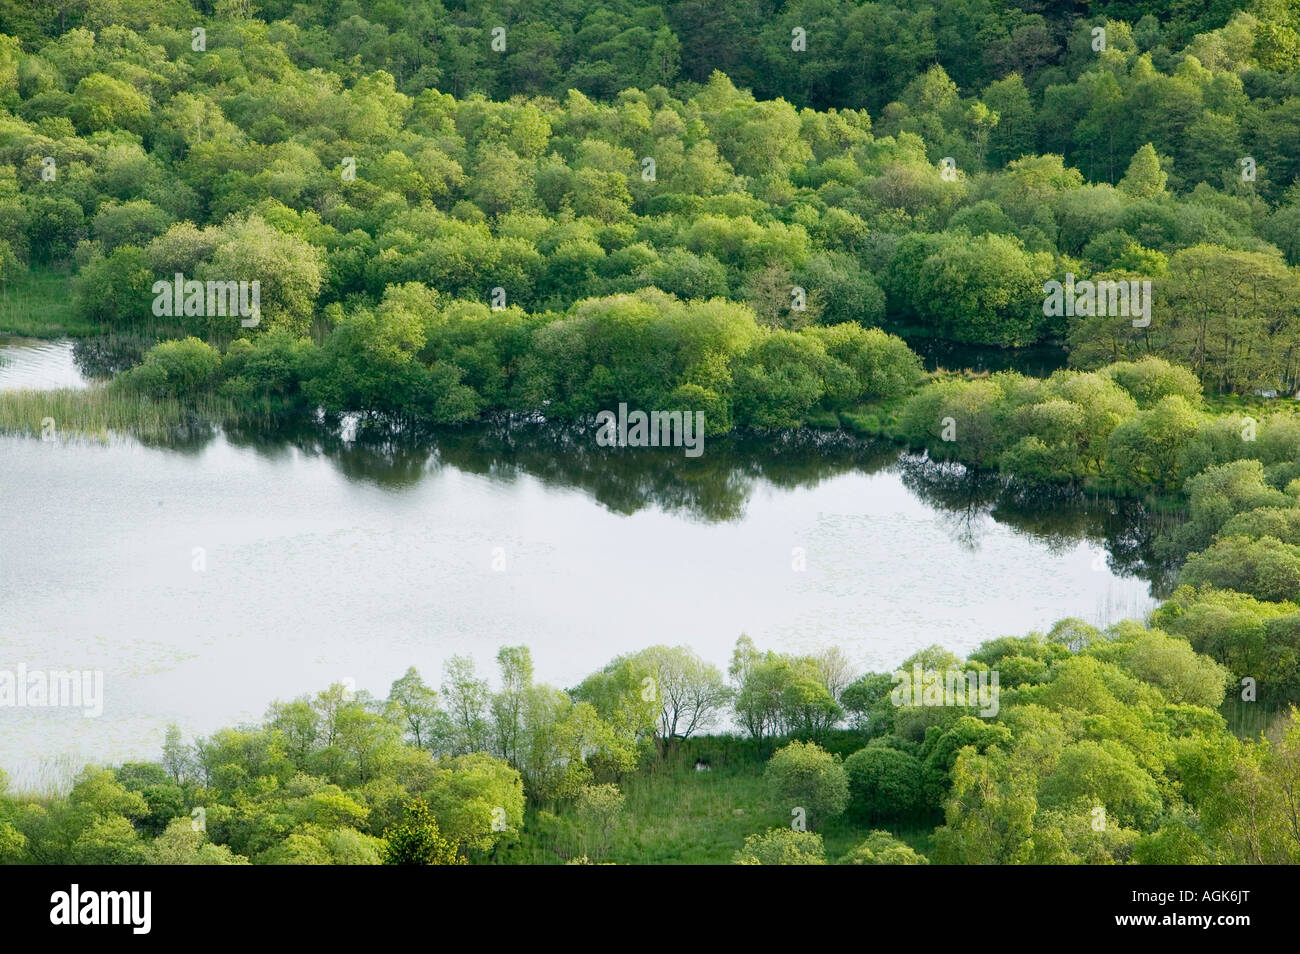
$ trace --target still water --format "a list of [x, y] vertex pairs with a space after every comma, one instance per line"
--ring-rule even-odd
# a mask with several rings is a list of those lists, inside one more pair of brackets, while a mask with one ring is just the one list
[[89, 383], [87, 377], [77, 362], [73, 343], [67, 340], [49, 341], [0, 335], [0, 390], [34, 389], [83, 388]]
[[[59, 784], [74, 764], [156, 756], [169, 721], [193, 735], [261, 716], [268, 704], [346, 680], [379, 696], [412, 664], [436, 687], [446, 657], [469, 653], [488, 674], [500, 645], [527, 643], [542, 681], [569, 686], [619, 654], [659, 643], [688, 645], [725, 670], [735, 639], [745, 632], [762, 648], [803, 652], [838, 644], [865, 670], [886, 670], [932, 642], [962, 653], [989, 638], [1044, 628], [1069, 615], [1102, 624], [1149, 610], [1159, 575], [1144, 560], [1151, 522], [1134, 504], [1012, 498], [996, 486], [888, 446], [808, 435], [764, 441], [714, 440], [695, 461], [672, 449], [603, 450], [581, 432], [518, 426], [467, 430], [399, 444], [361, 432], [349, 440], [315, 430], [273, 435], [208, 433], [162, 448], [125, 440], [104, 444], [0, 437], [0, 668], [103, 670], [105, 711], [96, 719], [69, 709], [0, 709], [0, 764], [18, 787]], [[0, 388], [16, 366], [10, 350], [0, 368]]]

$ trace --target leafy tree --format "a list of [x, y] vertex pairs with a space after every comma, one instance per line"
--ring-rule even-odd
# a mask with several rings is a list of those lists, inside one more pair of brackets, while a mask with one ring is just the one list
[[627, 717], [640, 723], [647, 715], [657, 738], [664, 744], [687, 738], [712, 725], [730, 699], [730, 693], [719, 670], [686, 647], [656, 646], [615, 660], [600, 673], [588, 678], [575, 693], [575, 697], [592, 702], [604, 719], [612, 719], [622, 710], [631, 709]]
[[1224, 691], [1231, 678], [1230, 672], [1207, 657], [1196, 654], [1187, 643], [1154, 629], [1137, 637], [1126, 651], [1120, 663], [1125, 669], [1141, 680], [1160, 688], [1171, 702], [1215, 709], [1222, 703]]
[[874, 745], [857, 750], [845, 760], [844, 770], [847, 774], [850, 797], [850, 812], [857, 819], [864, 822], [910, 818], [923, 807], [923, 777], [922, 764], [915, 756], [895, 748]]
[[433, 775], [422, 785], [422, 796], [443, 837], [455, 844], [463, 851], [487, 851], [504, 839], [517, 834], [522, 825], [525, 802], [523, 784], [519, 773], [500, 760], [481, 752], [443, 759], [436, 763]]
[[1124, 176], [1118, 185], [1118, 189], [1134, 199], [1154, 199], [1163, 194], [1168, 177], [1161, 167], [1160, 161], [1151, 143], [1146, 143], [1135, 153]]
[[190, 337], [182, 340], [162, 342], [149, 350], [143, 363], [116, 380], [115, 385], [127, 391], [134, 390], [154, 396], [192, 395], [210, 390], [215, 383], [222, 363], [220, 354], [216, 349], [196, 337]]
[[486, 715], [490, 694], [487, 682], [476, 678], [472, 658], [452, 655], [444, 665], [442, 692], [453, 733], [451, 744], [453, 755], [485, 750], [488, 746], [489, 723]]
[[585, 785], [579, 792], [576, 803], [576, 809], [585, 829], [586, 839], [595, 858], [603, 857], [612, 830], [624, 809], [624, 796], [615, 784]]
[[1142, 411], [1119, 424], [1111, 434], [1107, 452], [1107, 469], [1125, 484], [1132, 487], [1149, 486], [1165, 489], [1175, 486], [1180, 476], [1177, 467], [1180, 454], [1195, 433], [1198, 422], [1197, 413], [1185, 399], [1176, 394], [1160, 399], [1150, 410]]
[[393, 683], [390, 692], [387, 707], [389, 718], [403, 726], [408, 738], [412, 740], [418, 748], [442, 748], [451, 732], [450, 720], [441, 709], [437, 693], [425, 684], [414, 667], [410, 667], [405, 674]]
[[1198, 405], [1201, 397], [1201, 386], [1195, 375], [1188, 369], [1158, 357], [1148, 356], [1133, 362], [1116, 362], [1101, 370], [1132, 395], [1140, 408], [1148, 408], [1168, 396], [1180, 396], [1192, 406]]
[[149, 845], [147, 851], [148, 863], [162, 865], [236, 865], [249, 863], [247, 859], [232, 853], [228, 846], [213, 844], [207, 841], [203, 832], [195, 830], [189, 818], [176, 818], [168, 825], [166, 830]]
[[842, 813], [847, 805], [849, 797], [848, 779], [844, 768], [836, 757], [832, 756], [813, 743], [794, 741], [777, 750], [768, 762], [764, 775], [774, 803], [786, 812], [798, 807], [806, 810], [810, 826]]
[[442, 837], [437, 824], [422, 800], [414, 799], [407, 805], [407, 818], [403, 823], [385, 832], [383, 859], [385, 864], [396, 865], [452, 865], [464, 863], [453, 843]]
[[307, 330], [314, 303], [323, 281], [321, 253], [314, 245], [297, 235], [286, 234], [255, 214], [241, 220], [233, 220], [222, 226], [213, 254], [200, 276], [203, 280], [259, 282], [262, 315], [268, 328], [282, 326], [301, 334]]
[[958, 758], [953, 769], [952, 793], [945, 810], [945, 824], [935, 831], [936, 859], [939, 863], [990, 864], [1024, 863], [1032, 846], [1033, 819], [1038, 808], [1033, 774], [1018, 772], [1010, 758], [999, 748], [984, 755], [964, 751]]
[[143, 131], [150, 109], [150, 101], [130, 84], [100, 72], [96, 72], [82, 78], [74, 90], [70, 113], [74, 122], [84, 130], [93, 131], [117, 127], [127, 128], [136, 131]]
[[1266, 536], [1258, 539], [1236, 536], [1219, 539], [1207, 549], [1190, 557], [1179, 576], [1179, 581], [1194, 586], [1208, 585], [1218, 588], [1235, 590], [1257, 598], [1277, 602], [1300, 599], [1300, 548]]
[[963, 242], [954, 242], [924, 259], [916, 279], [914, 309], [932, 316], [939, 336], [962, 342], [1008, 345], [1026, 345], [1039, 339], [1043, 323], [1042, 287], [1051, 270], [1050, 255], [1028, 252], [1017, 238], [988, 233]]

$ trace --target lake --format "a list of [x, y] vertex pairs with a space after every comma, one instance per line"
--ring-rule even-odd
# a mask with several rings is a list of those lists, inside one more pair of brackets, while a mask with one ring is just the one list
[[0, 335], [0, 390], [76, 388], [88, 386], [88, 377], [77, 363], [74, 343], [68, 340], [48, 341]]
[[[538, 679], [569, 687], [619, 654], [661, 643], [688, 645], [725, 670], [736, 637], [747, 633], [759, 647], [800, 653], [838, 644], [864, 670], [890, 670], [916, 649], [938, 642], [960, 654], [993, 637], [1043, 629], [1067, 615], [1102, 624], [1147, 612], [1162, 581], [1145, 557], [1154, 521], [1133, 502], [1011, 496], [997, 484], [883, 444], [814, 433], [706, 441], [702, 457], [687, 460], [680, 449], [598, 449], [593, 432], [530, 425], [477, 427], [400, 443], [364, 427], [344, 436], [309, 427], [275, 434], [211, 432], [159, 447], [125, 439], [105, 444], [0, 437], [0, 668], [101, 670], [105, 711], [96, 719], [70, 708], [0, 708], [0, 763], [17, 787], [65, 784], [71, 765], [157, 757], [166, 724], [177, 721], [189, 736], [262, 715], [268, 704], [344, 681], [380, 696], [412, 664], [436, 687], [447, 656], [468, 653], [493, 678], [496, 649], [520, 642], [532, 648]], [[74, 383], [59, 360], [25, 345], [0, 351], [0, 385]]]

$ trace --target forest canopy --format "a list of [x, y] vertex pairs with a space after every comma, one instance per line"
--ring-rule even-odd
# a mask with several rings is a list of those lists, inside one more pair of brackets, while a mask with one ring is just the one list
[[[78, 317], [102, 327], [217, 343], [281, 331], [317, 342], [370, 322], [396, 288], [418, 282], [432, 289], [460, 350], [408, 339], [440, 392], [473, 375], [473, 359], [501, 345], [468, 302], [492, 306], [522, 361], [578, 303], [656, 288], [687, 303], [725, 299], [751, 311], [761, 331], [735, 346], [761, 369], [765, 348], [816, 365], [819, 337], [782, 338], [777, 332], [854, 323], [912, 337], [1004, 346], [1063, 340], [1075, 365], [1087, 369], [1153, 354], [1190, 366], [1209, 389], [1297, 391], [1300, 123], [1295, 5], [1280, 2], [1192, 4], [1169, 21], [1154, 4], [1094, 4], [1087, 19], [1036, 4], [791, 4], [778, 12], [704, 3], [458, 10], [427, 4], [220, 4], [88, 2], [0, 7], [0, 167], [0, 278], [20, 282], [29, 268], [73, 271]], [[252, 334], [232, 315], [180, 315], [161, 328], [151, 307], [158, 281], [259, 281], [260, 322]], [[1149, 327], [1107, 314], [1046, 315], [1044, 283], [1081, 280], [1149, 280], [1156, 290]], [[738, 424], [791, 420], [789, 413], [732, 409]], [[705, 374], [682, 380], [735, 405]], [[459, 419], [474, 402], [454, 399], [434, 419]], [[790, 23], [806, 31], [807, 49], [792, 49]], [[418, 318], [433, 325], [431, 296]], [[496, 403], [474, 384], [480, 407]]]

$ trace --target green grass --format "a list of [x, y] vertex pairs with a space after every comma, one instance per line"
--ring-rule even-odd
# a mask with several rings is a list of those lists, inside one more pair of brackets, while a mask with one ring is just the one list
[[[130, 396], [109, 387], [96, 386], [84, 389], [0, 391], [0, 434], [14, 434], [63, 440], [74, 437], [105, 441], [114, 435], [130, 435], [146, 440], [163, 440], [179, 433], [197, 421], [220, 421], [234, 416], [234, 405], [217, 398], [207, 397], [195, 401], [159, 400]], [[43, 425], [47, 421], [53, 424], [50, 430]]]
[[902, 436], [899, 420], [901, 412], [911, 394], [886, 400], [862, 404], [850, 410], [840, 412], [839, 419], [842, 426], [847, 430], [859, 436], [901, 440]]
[[[516, 864], [561, 864], [584, 855], [594, 862], [626, 864], [730, 864], [748, 835], [790, 824], [790, 815], [772, 804], [763, 780], [765, 756], [729, 738], [705, 738], [690, 740], [665, 758], [621, 782], [625, 800], [622, 816], [606, 836], [584, 831], [574, 808], [566, 806], [556, 814], [540, 809], [529, 809], [520, 841], [497, 851], [494, 862]], [[882, 825], [859, 825], [843, 815], [816, 827], [824, 839], [827, 861], [833, 863]], [[890, 827], [893, 834], [927, 857], [932, 850], [930, 826]], [[713, 768], [707, 772], [694, 771], [694, 760], [701, 755], [709, 758]]]
[[98, 324], [81, 320], [74, 316], [71, 275], [55, 270], [38, 269], [30, 271], [0, 288], [0, 333], [36, 338], [83, 337], [100, 333], [104, 330]]

